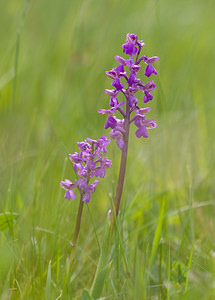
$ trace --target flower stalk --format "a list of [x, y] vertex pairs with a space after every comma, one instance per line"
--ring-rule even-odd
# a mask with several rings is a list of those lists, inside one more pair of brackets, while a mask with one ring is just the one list
[[114, 203], [116, 217], [118, 215], [121, 201], [123, 188], [124, 184], [125, 175], [126, 169], [127, 157], [128, 147], [129, 137], [129, 133], [130, 125], [129, 127], [130, 115], [130, 111], [128, 99], [126, 99], [126, 113], [124, 126], [125, 128], [125, 132], [123, 136], [124, 142], [124, 147], [122, 150], [121, 158], [120, 169], [119, 174], [118, 181], [115, 198]]
[[74, 235], [72, 243], [73, 245], [73, 247], [75, 247], [77, 242], [80, 230], [82, 215], [84, 204], [83, 199], [82, 201], [82, 196], [81, 194], [80, 199], [78, 213], [76, 223]]
[[[159, 58], [155, 56], [148, 58], [146, 55], [139, 57], [142, 49], [145, 44], [142, 40], [138, 40], [138, 37], [134, 34], [127, 33], [125, 44], [122, 45], [123, 51], [130, 56], [127, 60], [119, 56], [114, 56], [119, 65], [115, 68], [109, 71], [106, 71], [106, 75], [112, 79], [112, 86], [116, 89], [106, 89], [104, 92], [110, 96], [110, 109], [101, 109], [98, 111], [101, 115], [106, 114], [108, 115], [104, 128], [106, 129], [111, 127], [110, 138], [116, 140], [117, 146], [122, 150], [120, 168], [117, 186], [114, 203], [114, 211], [113, 216], [114, 220], [113, 224], [115, 224], [115, 217], [118, 217], [122, 195], [125, 176], [127, 157], [130, 126], [132, 122], [137, 127], [136, 134], [137, 138], [142, 138], [140, 137], [148, 138], [148, 133], [147, 129], [151, 129], [157, 127], [156, 120], [152, 119], [146, 119], [145, 115], [152, 109], [150, 107], [140, 108], [139, 105], [138, 100], [135, 94], [139, 89], [144, 93], [143, 103], [147, 103], [153, 99], [153, 95], [151, 93], [156, 87], [153, 80], [145, 83], [139, 78], [136, 77], [141, 68], [140, 63], [143, 61], [147, 65], [144, 71], [146, 77], [157, 74], [157, 70], [151, 65], [156, 62]], [[126, 100], [119, 103], [117, 98], [119, 93], [121, 93], [125, 96]], [[115, 114], [118, 112], [122, 119], [118, 118]], [[125, 111], [123, 108], [125, 103]]]
[[73, 241], [72, 242], [73, 246], [76, 246], [77, 240], [79, 235], [83, 210], [84, 203], [90, 203], [92, 193], [94, 193], [99, 180], [95, 180], [94, 182], [90, 183], [91, 179], [95, 176], [96, 177], [104, 178], [106, 174], [106, 169], [111, 167], [112, 163], [106, 156], [107, 150], [106, 148], [111, 141], [105, 136], [101, 136], [99, 140], [95, 140], [88, 138], [85, 141], [77, 143], [80, 151], [80, 153], [69, 154], [70, 161], [72, 162], [75, 171], [79, 179], [72, 182], [70, 180], [66, 179], [60, 182], [61, 187], [67, 191], [64, 198], [70, 200], [75, 200], [76, 196], [73, 190], [77, 188], [80, 194], [80, 200]]

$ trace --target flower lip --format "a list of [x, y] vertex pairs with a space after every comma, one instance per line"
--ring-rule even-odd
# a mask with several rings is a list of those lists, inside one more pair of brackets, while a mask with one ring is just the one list
[[112, 83], [112, 87], [113, 86], [119, 91], [123, 90], [124, 86], [125, 85], [121, 84], [120, 80], [117, 78], [115, 78]]
[[153, 98], [152, 94], [148, 91], [146, 89], [145, 94], [143, 101], [144, 99], [144, 103], [148, 103], [147, 102], [152, 100]]
[[153, 64], [148, 64], [146, 68], [144, 74], [145, 72], [145, 76], [149, 77], [153, 74], [156, 75], [157, 73], [156, 69], [151, 65]]
[[144, 138], [148, 138], [148, 133], [146, 127], [143, 125], [139, 127], [136, 132], [136, 135], [139, 139], [142, 135]]
[[76, 198], [75, 193], [72, 191], [71, 190], [67, 190], [65, 195], [64, 198], [70, 200], [70, 199], [73, 200]]
[[116, 125], [117, 123], [117, 122], [114, 117], [110, 116], [108, 116], [107, 120], [104, 126], [105, 129], [109, 128], [109, 127], [113, 129]]
[[137, 53], [137, 46], [136, 48], [135, 44], [131, 43], [127, 42], [129, 43], [126, 43], [122, 45], [123, 51], [124, 52], [128, 55], [133, 56], [131, 55], [136, 55]]

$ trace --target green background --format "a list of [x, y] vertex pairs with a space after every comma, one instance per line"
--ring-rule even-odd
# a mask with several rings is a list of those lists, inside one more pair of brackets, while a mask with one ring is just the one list
[[[96, 110], [108, 107], [109, 99], [103, 90], [111, 87], [111, 81], [104, 73], [116, 66], [115, 55], [123, 55], [121, 46], [128, 32], [137, 34], [146, 44], [143, 50], [148, 56], [158, 55], [160, 59], [156, 66], [158, 74], [154, 79], [157, 86], [153, 101], [148, 104], [152, 107], [149, 117], [157, 119], [158, 127], [149, 132], [149, 139], [136, 139], [134, 127], [131, 131], [127, 170], [120, 219], [120, 231], [123, 244], [108, 276], [103, 292], [107, 299], [168, 299], [214, 299], [215, 273], [214, 211], [215, 195], [215, 159], [214, 155], [215, 105], [214, 96], [215, 63], [214, 46], [215, 26], [214, 17], [215, 1], [188, 0], [176, 1], [126, 1], [115, 0], [51, 1], [14, 1], [0, 0], [0, 213], [9, 212], [18, 213], [19, 217], [11, 228], [0, 231], [0, 294], [2, 299], [57, 299], [61, 294], [61, 299], [79, 299], [83, 289], [91, 286], [99, 256], [95, 233], [101, 239], [105, 218], [115, 192], [120, 156], [120, 151], [113, 141], [109, 147], [108, 156], [114, 163], [98, 186], [89, 205], [85, 207], [78, 248], [77, 261], [69, 280], [65, 279], [66, 259], [71, 247], [68, 241], [72, 240], [79, 201], [69, 202], [63, 198], [64, 193], [59, 186], [60, 180], [67, 178], [73, 180], [74, 173], [66, 155], [77, 151], [76, 142], [89, 137], [96, 139], [109, 132], [104, 130], [105, 117], [98, 114]], [[126, 273], [120, 251], [124, 251], [128, 261], [130, 278]], [[50, 260], [52, 277], [51, 288], [47, 288], [47, 273]], [[150, 258], [151, 278], [147, 280]], [[159, 223], [159, 212], [163, 221]], [[188, 265], [192, 253], [192, 264]], [[159, 240], [156, 245], [156, 231]], [[163, 212], [161, 203], [165, 203]]]

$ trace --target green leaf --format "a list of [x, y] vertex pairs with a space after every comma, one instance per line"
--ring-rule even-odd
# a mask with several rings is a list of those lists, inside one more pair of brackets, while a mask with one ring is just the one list
[[112, 261], [102, 269], [100, 271], [97, 275], [95, 283], [93, 287], [92, 296], [94, 300], [94, 298], [96, 299], [100, 298], [106, 278], [109, 273], [110, 269], [111, 269]]
[[[193, 250], [193, 246], [191, 249], [189, 261], [188, 268], [188, 272], [186, 273], [189, 273], [189, 272], [191, 268], [192, 262]], [[185, 292], [186, 292], [188, 288], [188, 282], [189, 278], [188, 274], [187, 275], [186, 279]]]
[[163, 199], [161, 205], [160, 209], [158, 222], [153, 242], [151, 255], [150, 260], [150, 268], [151, 268], [155, 258], [156, 254], [160, 239], [161, 235], [162, 228], [164, 215], [165, 214], [166, 200], [167, 199]]
[[50, 299], [51, 291], [51, 260], [50, 260], [48, 268], [47, 277], [46, 286], [45, 291], [46, 299]]
[[4, 230], [12, 227], [13, 226], [13, 222], [19, 215], [17, 213], [13, 213], [7, 212], [5, 213], [1, 213], [0, 216], [0, 230]]
[[184, 264], [183, 263], [178, 261], [174, 261], [172, 264], [172, 269], [171, 280], [180, 285], [183, 285], [186, 281], [187, 277], [188, 267]]
[[93, 299], [90, 295], [88, 291], [85, 289], [84, 289], [82, 293], [82, 299], [85, 300], [93, 300]]
[[100, 298], [106, 278], [110, 270], [112, 263], [113, 262], [108, 263], [109, 254], [110, 242], [110, 227], [107, 219], [104, 231], [102, 243], [100, 256], [96, 272], [93, 283], [91, 289], [91, 296], [94, 298], [92, 299], [96, 299]]

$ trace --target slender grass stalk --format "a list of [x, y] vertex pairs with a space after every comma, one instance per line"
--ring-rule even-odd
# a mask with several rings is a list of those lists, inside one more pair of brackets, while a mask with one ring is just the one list
[[17, 81], [18, 63], [19, 58], [20, 46], [21, 32], [24, 25], [24, 21], [27, 11], [27, 9], [31, 0], [26, 0], [24, 6], [20, 19], [20, 21], [18, 27], [16, 41], [15, 51], [14, 68], [14, 75], [13, 86], [11, 104], [11, 108], [13, 108], [15, 101], [16, 89]]
[[90, 211], [90, 209], [88, 205], [87, 206], [88, 212], [90, 216], [91, 221], [93, 228], [93, 229], [95, 236], [98, 246], [99, 250], [101, 250], [101, 248], [98, 237], [95, 226], [92, 215]]
[[189, 275], [189, 274], [191, 267], [192, 263], [193, 251], [193, 245], [190, 252], [190, 256], [188, 266], [188, 270], [186, 279], [185, 288], [185, 296], [188, 289]]
[[171, 282], [170, 281], [171, 271], [171, 267], [170, 252], [170, 247], [169, 245], [168, 258], [168, 281], [167, 296], [167, 300], [170, 300], [170, 286]]

